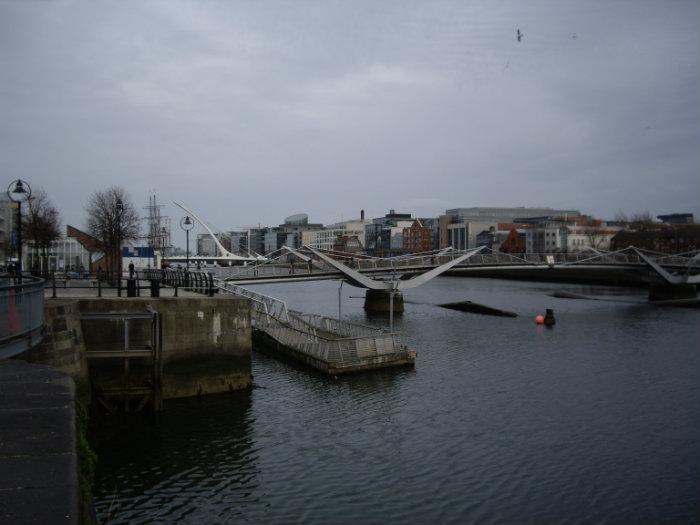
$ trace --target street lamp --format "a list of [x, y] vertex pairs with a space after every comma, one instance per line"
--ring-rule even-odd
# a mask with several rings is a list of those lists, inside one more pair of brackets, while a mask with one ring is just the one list
[[194, 221], [188, 216], [184, 216], [180, 221], [180, 226], [186, 233], [186, 270], [189, 270], [189, 232], [194, 226]]
[[31, 187], [27, 182], [20, 179], [16, 179], [10, 183], [7, 190], [7, 194], [9, 199], [17, 204], [17, 232], [16, 236], [17, 246], [17, 274], [20, 280], [22, 279], [22, 224], [21, 203], [27, 201], [31, 196]]
[[121, 297], [121, 279], [122, 271], [121, 236], [121, 220], [124, 207], [122, 200], [117, 197], [116, 204], [117, 232], [117, 267], [118, 277], [117, 275], [118, 296]]
[[162, 266], [164, 261], [163, 260], [166, 256], [167, 240], [168, 236], [168, 232], [165, 226], [161, 227], [161, 260], [162, 258], [161, 264], [161, 268]]

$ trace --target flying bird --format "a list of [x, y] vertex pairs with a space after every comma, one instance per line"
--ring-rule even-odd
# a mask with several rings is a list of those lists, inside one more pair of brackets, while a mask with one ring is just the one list
[[521, 41], [524, 35], [523, 34], [520, 30], [519, 27], [516, 32], [516, 38], [518, 42], [522, 42]]

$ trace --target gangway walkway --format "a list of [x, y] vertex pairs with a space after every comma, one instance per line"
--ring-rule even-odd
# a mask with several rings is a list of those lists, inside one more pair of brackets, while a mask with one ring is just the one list
[[289, 356], [325, 373], [333, 375], [357, 371], [414, 364], [416, 354], [401, 343], [397, 334], [386, 332], [381, 329], [313, 314], [306, 314], [288, 309], [286, 303], [280, 299], [257, 293], [237, 285], [216, 279], [215, 284], [221, 291], [250, 299], [252, 303], [252, 321], [256, 341], [275, 353], [279, 353]]

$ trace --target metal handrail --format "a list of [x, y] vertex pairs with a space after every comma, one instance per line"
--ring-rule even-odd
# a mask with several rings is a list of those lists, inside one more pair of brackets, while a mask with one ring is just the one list
[[41, 342], [44, 320], [44, 291], [45, 281], [37, 277], [22, 277], [19, 282], [15, 282], [16, 278], [6, 275], [0, 275], [0, 358], [6, 358], [21, 354]]
[[252, 314], [256, 328], [265, 332], [271, 337], [285, 345], [302, 353], [334, 364], [349, 363], [361, 357], [375, 357], [401, 353], [402, 349], [397, 334], [387, 333], [380, 329], [330, 318], [315, 314], [306, 314], [288, 310], [285, 302], [279, 299], [254, 292], [239, 286], [217, 280], [215, 285], [223, 291], [247, 298], [253, 302]]

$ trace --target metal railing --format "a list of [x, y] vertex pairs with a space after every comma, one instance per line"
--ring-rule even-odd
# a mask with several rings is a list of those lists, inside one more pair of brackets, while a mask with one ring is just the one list
[[223, 291], [250, 299], [253, 305], [252, 314], [255, 328], [264, 332], [278, 342], [301, 353], [334, 365], [351, 364], [360, 359], [407, 353], [407, 349], [401, 345], [397, 334], [386, 333], [381, 329], [343, 321], [315, 314], [304, 314], [300, 312], [288, 310], [286, 303], [279, 299], [254, 292], [243, 287], [217, 280], [216, 284]]
[[[179, 269], [144, 269], [134, 271], [132, 276], [131, 272], [125, 271], [120, 274], [110, 274], [104, 271], [97, 274], [83, 274], [79, 277], [71, 277], [64, 273], [55, 272], [51, 275], [47, 285], [52, 288], [52, 294], [54, 298], [60, 295], [59, 291], [63, 289], [92, 289], [97, 297], [101, 297], [103, 292], [107, 290], [116, 290], [119, 295], [129, 292], [129, 281], [135, 281], [135, 286], [130, 287], [140, 296], [140, 290], [149, 290], [153, 293], [152, 283], [156, 282], [160, 285], [174, 287], [176, 297], [178, 288], [204, 294], [213, 295], [216, 289], [213, 277], [210, 273], [203, 271], [190, 271]], [[139, 283], [145, 282], [149, 283], [144, 286]]]
[[336, 335], [339, 337], [373, 337], [377, 335], [386, 333], [380, 328], [372, 327], [355, 323], [352, 323], [343, 321], [339, 322], [337, 318], [331, 318], [316, 314], [305, 314], [301, 312], [291, 311], [291, 317], [299, 319], [305, 325], [326, 333]]
[[21, 279], [0, 274], [0, 358], [12, 357], [30, 349], [41, 342], [44, 322], [44, 292], [45, 280], [34, 277], [25, 277]]
[[290, 322], [290, 316], [285, 302], [279, 299], [252, 291], [237, 285], [217, 280], [215, 285], [220, 289], [226, 292], [250, 299], [252, 302], [254, 312], [267, 316], [271, 316], [286, 322]]
[[353, 364], [362, 359], [385, 356], [396, 355], [407, 353], [406, 348], [401, 345], [397, 334], [381, 333], [372, 336], [327, 338], [311, 331], [304, 331], [273, 317], [265, 318], [265, 325], [263, 329], [269, 336], [283, 344], [301, 353], [334, 365]]

